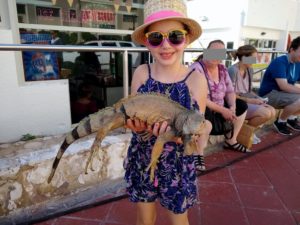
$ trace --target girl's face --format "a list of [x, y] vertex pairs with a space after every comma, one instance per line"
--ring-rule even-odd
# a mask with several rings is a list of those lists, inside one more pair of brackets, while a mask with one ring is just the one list
[[[225, 49], [225, 48], [224, 44], [217, 42], [213, 43], [212, 43], [208, 49]], [[206, 60], [207, 63], [211, 65], [217, 65], [222, 63], [222, 60], [214, 59], [216, 60]]]
[[[155, 37], [157, 37], [151, 41], [156, 40], [155, 47], [150, 41], [146, 39], [146, 46], [150, 51], [152, 55], [156, 60], [156, 62], [165, 65], [172, 65], [176, 63], [181, 63], [181, 61], [184, 50], [188, 43], [188, 35], [185, 33], [183, 24], [177, 21], [162, 21], [153, 24], [149, 26], [147, 33], [149, 39]], [[161, 35], [158, 33], [150, 33], [152, 32], [160, 32], [164, 37], [160, 45]], [[168, 34], [171, 40], [167, 40], [168, 38]]]

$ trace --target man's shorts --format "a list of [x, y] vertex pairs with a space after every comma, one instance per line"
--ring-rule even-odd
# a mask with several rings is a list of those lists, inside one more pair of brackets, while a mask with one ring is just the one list
[[281, 91], [273, 90], [271, 92], [264, 96], [264, 97], [268, 97], [268, 104], [278, 109], [283, 108], [294, 103], [298, 100], [300, 99], [300, 94], [294, 93], [289, 93]]

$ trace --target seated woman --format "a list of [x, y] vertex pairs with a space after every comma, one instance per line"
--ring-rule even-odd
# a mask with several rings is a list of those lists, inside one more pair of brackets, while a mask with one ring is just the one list
[[[248, 120], [248, 124], [254, 127], [258, 127], [262, 125], [267, 121], [275, 117], [275, 109], [271, 106], [266, 104], [266, 101], [260, 97], [252, 91], [252, 81], [253, 73], [252, 64], [255, 63], [257, 52], [256, 48], [250, 45], [246, 45], [239, 47], [234, 55], [233, 54], [235, 61], [238, 57], [238, 62], [230, 67], [229, 67], [228, 71], [230, 76], [236, 93], [238, 98], [242, 99], [247, 102], [248, 108], [246, 116], [246, 120]], [[253, 143], [254, 144], [260, 143], [260, 139], [254, 134]]]
[[[247, 104], [243, 101], [239, 99], [236, 99], [236, 97], [232, 83], [227, 70], [225, 66], [221, 64], [221, 59], [202, 59], [202, 54], [190, 67], [198, 69], [201, 73], [205, 75], [207, 79], [209, 87], [211, 93], [208, 93], [207, 104], [206, 106], [213, 111], [218, 112], [227, 120], [232, 121], [234, 128], [233, 134], [231, 138], [225, 138], [224, 148], [242, 152], [251, 152], [245, 146], [237, 142], [237, 136], [242, 126], [246, 116], [247, 110]], [[225, 49], [224, 43], [220, 40], [216, 40], [209, 43], [208, 49]], [[198, 152], [199, 155], [203, 155], [203, 152]], [[225, 102], [229, 106], [227, 107], [225, 106]], [[196, 160], [194, 164], [197, 164]]]

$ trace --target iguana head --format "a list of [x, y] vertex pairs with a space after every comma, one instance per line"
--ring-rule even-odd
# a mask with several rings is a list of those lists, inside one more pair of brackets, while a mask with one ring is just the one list
[[191, 110], [187, 112], [185, 118], [181, 118], [183, 119], [182, 128], [182, 134], [185, 135], [200, 135], [203, 133], [203, 129], [205, 124], [205, 120], [204, 115], [201, 114], [197, 111], [193, 111]]
[[205, 119], [203, 115], [196, 111], [190, 111], [184, 115], [179, 116], [178, 118], [181, 118], [182, 126], [181, 124], [182, 137], [184, 145], [184, 153], [187, 155], [194, 154], [192, 153], [196, 151], [196, 138], [203, 133], [203, 129], [205, 125]]

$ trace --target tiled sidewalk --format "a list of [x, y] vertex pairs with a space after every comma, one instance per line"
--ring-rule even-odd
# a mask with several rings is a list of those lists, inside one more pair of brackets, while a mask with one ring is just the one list
[[[291, 137], [284, 137], [270, 130], [270, 132], [262, 137], [262, 143], [253, 147], [253, 153], [247, 155], [231, 151], [226, 150], [218, 152], [206, 157], [206, 161], [208, 168], [208, 172], [198, 178], [200, 191], [199, 198], [199, 203], [189, 211], [190, 225], [300, 225], [300, 137], [298, 133]], [[59, 217], [54, 219], [39, 223], [41, 225], [135, 225], [135, 208], [134, 204], [129, 203], [127, 199], [123, 199], [117, 201]], [[166, 214], [162, 207], [158, 205], [158, 219], [156, 225], [165, 225], [170, 224]]]

